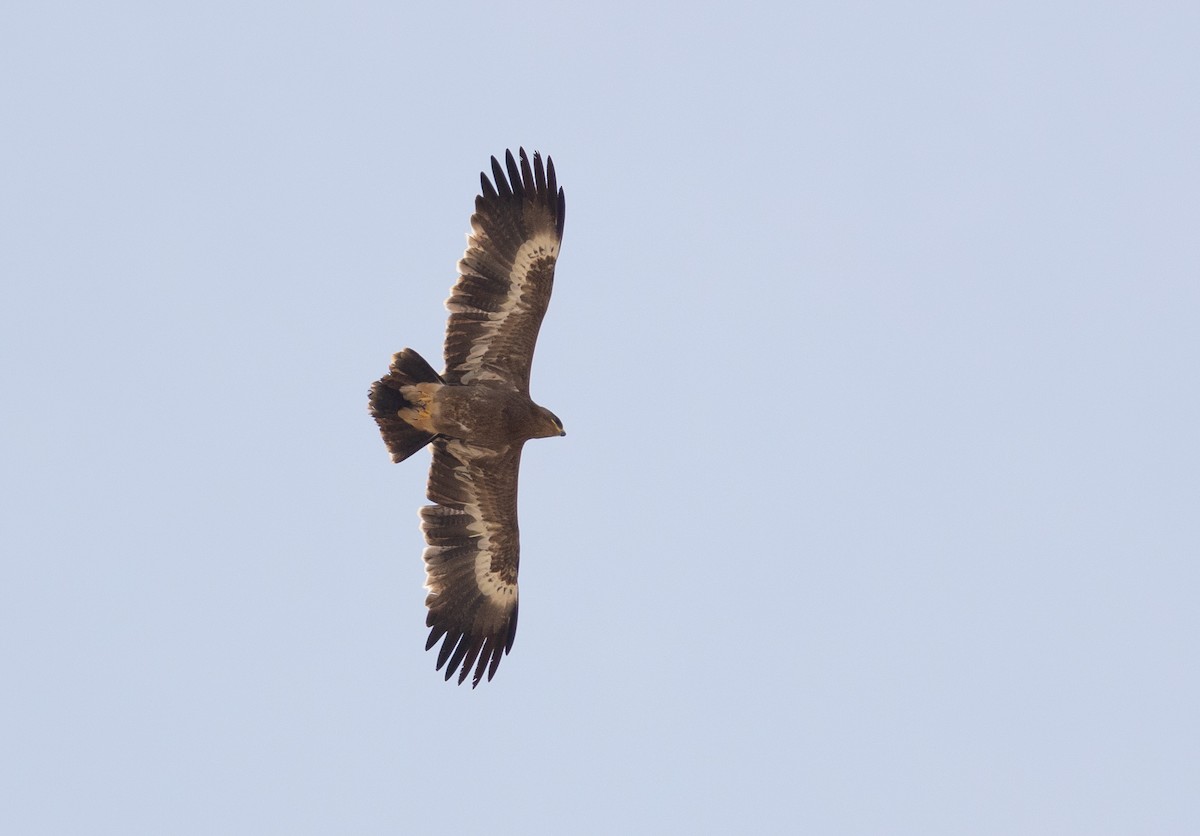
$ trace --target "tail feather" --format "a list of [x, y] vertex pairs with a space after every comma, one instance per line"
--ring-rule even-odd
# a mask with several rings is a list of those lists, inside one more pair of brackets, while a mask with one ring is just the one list
[[417, 352], [407, 348], [393, 356], [388, 374], [372, 385], [369, 396], [369, 409], [379, 428], [394, 462], [400, 462], [419, 450], [435, 438], [436, 434], [415, 426], [399, 414], [403, 410], [420, 410], [422, 405], [412, 400], [403, 393], [402, 388], [424, 383], [442, 384], [442, 379]]

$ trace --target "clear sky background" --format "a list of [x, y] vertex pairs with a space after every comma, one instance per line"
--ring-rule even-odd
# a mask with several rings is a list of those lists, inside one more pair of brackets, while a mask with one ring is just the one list
[[[25, 834], [764, 833], [865, 834], [1196, 834], [1200, 829], [1200, 13], [1197, 3], [456, 4], [207, 2], [202, 3], [9, 3], [0, 14], [0, 491], [0, 786], [5, 832]], [[555, 295], [539, 343], [532, 394], [565, 420], [568, 437], [529, 443], [522, 468], [521, 629], [494, 681], [473, 690], [444, 683], [426, 652], [419, 529], [428, 454], [392, 466], [366, 408], [366, 389], [404, 345], [436, 360], [480, 171], [490, 156], [521, 145], [553, 155], [569, 207]]]

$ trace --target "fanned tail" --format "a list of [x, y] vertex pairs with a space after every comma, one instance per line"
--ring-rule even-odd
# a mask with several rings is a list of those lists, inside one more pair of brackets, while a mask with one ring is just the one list
[[388, 374], [372, 385], [369, 395], [369, 409], [378, 425], [393, 462], [403, 461], [435, 438], [437, 434], [431, 431], [429, 408], [433, 394], [443, 381], [433, 368], [416, 352], [407, 348], [393, 356]]

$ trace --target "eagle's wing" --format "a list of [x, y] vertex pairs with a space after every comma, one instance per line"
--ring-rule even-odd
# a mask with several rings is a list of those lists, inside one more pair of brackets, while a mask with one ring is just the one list
[[460, 685], [475, 666], [471, 687], [478, 684], [486, 668], [489, 681], [494, 675], [502, 655], [511, 649], [516, 631], [518, 608], [517, 578], [519, 555], [517, 512], [517, 480], [522, 444], [511, 445], [498, 451], [482, 449], [456, 439], [435, 438], [427, 495], [435, 504], [421, 508], [422, 527], [427, 543], [425, 554], [429, 636], [427, 650], [444, 637], [437, 661], [439, 671], [445, 664], [447, 681], [458, 668]]
[[482, 194], [477, 197], [466, 251], [458, 266], [460, 275], [446, 303], [450, 313], [445, 344], [446, 382], [453, 384], [498, 380], [528, 394], [531, 363], [539, 328], [551, 296], [555, 264], [563, 232], [565, 213], [565, 194], [557, 186], [553, 162], [548, 157], [544, 169], [540, 155], [535, 152], [532, 166], [521, 148], [519, 168], [511, 152], [506, 152], [507, 177], [497, 158], [491, 160], [495, 186], [481, 173]]

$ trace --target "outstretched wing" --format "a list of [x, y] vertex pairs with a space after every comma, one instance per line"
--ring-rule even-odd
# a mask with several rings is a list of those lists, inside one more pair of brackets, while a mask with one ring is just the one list
[[511, 152], [506, 152], [507, 174], [494, 156], [491, 161], [495, 185], [481, 173], [482, 194], [477, 197], [467, 249], [458, 266], [460, 275], [445, 305], [450, 311], [445, 344], [446, 382], [454, 384], [497, 380], [528, 394], [530, 370], [538, 332], [552, 292], [554, 270], [564, 228], [565, 196], [557, 185], [553, 162], [548, 158], [543, 169], [541, 157], [535, 151], [532, 168], [524, 149], [520, 149], [519, 167]]
[[437, 668], [446, 667], [445, 679], [449, 680], [457, 668], [460, 685], [475, 666], [471, 687], [477, 686], [485, 670], [490, 681], [503, 655], [511, 649], [517, 626], [519, 542], [517, 519], [517, 488], [521, 443], [497, 451], [479, 448], [457, 439], [437, 438], [434, 442], [427, 496], [435, 504], [421, 508], [422, 529], [428, 545], [424, 552], [427, 576], [427, 624], [431, 629], [426, 647], [428, 651], [441, 639]]

